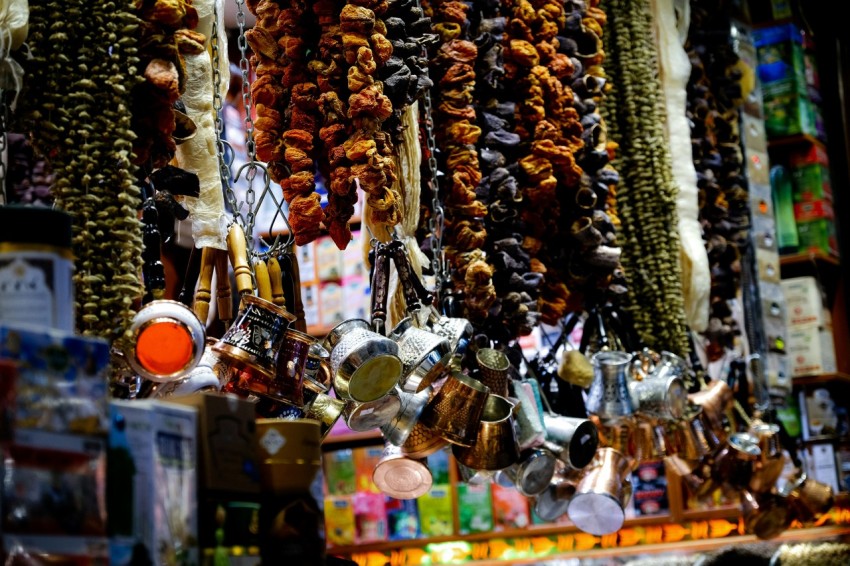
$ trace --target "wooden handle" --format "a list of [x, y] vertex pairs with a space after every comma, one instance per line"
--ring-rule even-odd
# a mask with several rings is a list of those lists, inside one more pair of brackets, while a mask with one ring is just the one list
[[217, 301], [218, 317], [227, 327], [233, 319], [233, 304], [229, 270], [229, 262], [227, 250], [216, 250], [215, 265], [215, 270], [217, 281], [217, 290], [216, 297]]
[[206, 324], [209, 314], [210, 301], [212, 297], [211, 293], [212, 279], [215, 266], [215, 258], [217, 250], [215, 248], [205, 247], [202, 252], [201, 261], [201, 267], [198, 282], [198, 286], [194, 297], [193, 310], [195, 314], [203, 324]]
[[280, 306], [285, 308], [286, 305], [282, 281], [282, 272], [279, 261], [275, 257], [271, 257], [267, 262], [268, 274], [270, 280], [272, 301], [275, 305]]
[[233, 267], [237, 290], [241, 294], [253, 294], [253, 289], [252, 272], [248, 262], [246, 238], [243, 229], [238, 224], [234, 223], [229, 230], [227, 238], [227, 243], [230, 262]]
[[293, 288], [292, 295], [292, 307], [290, 311], [296, 316], [296, 320], [293, 324], [296, 330], [306, 333], [307, 329], [302, 294], [300, 271], [297, 255], [293, 250], [288, 252], [290, 260], [289, 278]]
[[257, 296], [267, 301], [272, 302], [272, 291], [269, 271], [266, 262], [260, 259], [256, 259], [254, 263], [254, 272], [257, 284]]

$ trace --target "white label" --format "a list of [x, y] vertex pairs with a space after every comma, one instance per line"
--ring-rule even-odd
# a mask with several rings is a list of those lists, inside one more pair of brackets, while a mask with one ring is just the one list
[[276, 454], [286, 443], [286, 439], [275, 429], [269, 429], [260, 440], [260, 442], [264, 449], [272, 456]]
[[31, 266], [18, 257], [0, 270], [0, 317], [6, 322], [17, 322], [49, 327], [54, 327], [54, 309], [53, 296], [47, 284], [44, 271]]

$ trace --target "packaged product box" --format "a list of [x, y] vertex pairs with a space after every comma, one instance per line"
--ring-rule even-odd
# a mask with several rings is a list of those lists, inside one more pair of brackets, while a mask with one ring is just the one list
[[355, 520], [353, 500], [353, 495], [332, 495], [324, 497], [324, 508], [326, 539], [329, 546], [337, 545], [338, 546], [355, 544]]
[[829, 311], [824, 308], [824, 293], [817, 279], [813, 275], [782, 279], [781, 286], [785, 303], [788, 328], [808, 325], [825, 326], [830, 324]]
[[811, 375], [835, 373], [837, 370], [834, 339], [831, 327], [819, 327], [815, 325], [790, 327], [788, 332], [787, 351], [792, 377]]
[[491, 491], [493, 503], [493, 513], [494, 531], [527, 528], [531, 523], [529, 500], [513, 487], [504, 487], [494, 482], [491, 486]]
[[321, 306], [319, 315], [320, 323], [324, 328], [330, 328], [337, 325], [345, 320], [343, 300], [343, 290], [339, 283], [332, 281], [323, 281], [320, 285], [319, 301]]
[[808, 445], [805, 450], [806, 454], [807, 473], [811, 477], [818, 481], [831, 486], [836, 494], [841, 490], [838, 481], [838, 474], [837, 465], [834, 448], [831, 443], [816, 443]]
[[183, 397], [169, 398], [167, 402], [197, 407], [198, 414], [199, 486], [203, 491], [219, 491], [255, 494], [260, 492], [257, 456], [254, 446], [255, 416], [255, 403], [232, 394], [203, 393]]
[[332, 239], [328, 236], [321, 236], [315, 242], [316, 266], [317, 277], [319, 281], [337, 281], [341, 279], [343, 271], [343, 266], [342, 253], [336, 246]]
[[372, 477], [375, 467], [380, 460], [383, 454], [383, 447], [379, 446], [368, 446], [353, 449], [353, 457], [355, 472], [356, 491], [359, 493], [382, 493], [372, 480]]
[[839, 257], [836, 226], [833, 218], [819, 218], [809, 221], [797, 221], [797, 228], [799, 243], [799, 250], [802, 252], [808, 252], [819, 253], [835, 257]]
[[320, 304], [319, 306], [320, 286], [317, 284], [302, 284], [301, 288], [302, 298], [302, 303], [304, 310], [305, 323], [309, 327], [319, 326], [320, 322]]
[[0, 360], [12, 361], [17, 367], [12, 413], [12, 427], [87, 434], [105, 433], [108, 427], [107, 413], [110, 349], [109, 343], [103, 339], [75, 335], [64, 331], [33, 326], [0, 324]]
[[850, 490], [850, 445], [842, 444], [837, 447], [837, 457], [839, 480], [840, 491], [846, 492]]
[[385, 504], [387, 515], [389, 540], [406, 540], [415, 539], [420, 536], [420, 529], [417, 499], [398, 499], [387, 496], [385, 498]]
[[461, 483], [456, 485], [457, 491], [459, 526], [459, 534], [466, 534], [484, 532], [490, 532], [493, 528], [493, 516], [491, 490], [491, 483], [473, 484]]
[[431, 489], [417, 499], [417, 504], [419, 516], [420, 529], [423, 537], [431, 537], [452, 535], [454, 527], [454, 507], [451, 492], [451, 484], [432, 484]]
[[793, 23], [761, 27], [752, 30], [752, 39], [757, 51], [758, 66], [757, 71], [759, 81], [765, 86], [780, 81], [792, 81], [797, 89], [805, 91], [806, 85], [806, 64], [803, 45], [803, 34], [801, 29]]
[[342, 277], [358, 276], [368, 278], [369, 270], [365, 262], [363, 250], [362, 239], [364, 236], [363, 232], [359, 230], [352, 230], [352, 241], [343, 252], [343, 264]]
[[806, 149], [792, 152], [788, 158], [794, 190], [794, 203], [813, 202], [824, 200], [831, 202], [833, 197], [828, 156], [824, 147], [813, 144]]
[[299, 273], [302, 284], [315, 282], [319, 279], [317, 274], [316, 259], [316, 254], [315, 241], [302, 246], [296, 246], [295, 250], [299, 268]]
[[388, 540], [389, 530], [387, 513], [385, 503], [385, 495], [381, 493], [365, 492], [356, 492], [353, 497], [353, 503], [355, 519], [355, 540], [359, 544], [384, 541]]
[[779, 80], [762, 85], [763, 104], [765, 116], [765, 129], [769, 140], [800, 134], [818, 136], [816, 111], [814, 104], [805, 92], [800, 92], [794, 80], [788, 79], [786, 80]]
[[777, 283], [781, 282], [780, 263], [780, 257], [777, 251], [761, 249], [759, 249], [756, 258], [758, 270], [759, 281]]
[[824, 387], [809, 391], [800, 391], [801, 401], [805, 409], [801, 415], [804, 441], [825, 436], [836, 436], [839, 431], [839, 407], [836, 403], [844, 400], [834, 398], [829, 390]]
[[114, 400], [109, 403], [110, 412], [109, 447], [107, 469], [107, 499], [110, 534], [110, 563], [114, 565], [136, 564], [143, 554], [151, 564], [163, 565], [181, 562], [192, 564], [198, 562], [197, 473], [197, 408], [152, 400]]
[[352, 448], [346, 449], [329, 451], [323, 453], [323, 471], [326, 482], [327, 492], [331, 495], [350, 495], [355, 493], [356, 489], [355, 468]]
[[432, 475], [432, 484], [446, 484], [450, 483], [449, 470], [452, 461], [449, 449], [443, 449], [435, 452], [427, 457], [427, 465]]
[[632, 475], [633, 492], [632, 499], [636, 515], [645, 516], [665, 514], [669, 511], [669, 506], [667, 494], [667, 483], [664, 464], [663, 460], [640, 462]]
[[343, 303], [342, 308], [344, 319], [351, 319], [355, 318], [367, 320], [370, 318], [370, 302], [369, 287], [365, 277], [361, 275], [348, 275], [343, 278], [341, 287], [342, 291], [342, 299]]

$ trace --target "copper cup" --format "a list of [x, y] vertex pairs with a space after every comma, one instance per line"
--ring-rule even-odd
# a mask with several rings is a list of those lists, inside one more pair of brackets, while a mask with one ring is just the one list
[[422, 424], [420, 419], [412, 428], [407, 438], [401, 446], [402, 453], [411, 458], [418, 459], [425, 458], [430, 455], [445, 447], [450, 443], [437, 431], [431, 429]]
[[752, 492], [759, 494], [771, 491], [780, 477], [784, 467], [785, 461], [780, 444], [779, 437], [780, 428], [777, 424], [759, 422], [753, 424], [750, 428], [750, 433], [757, 438], [761, 453], [759, 460], [755, 463], [754, 470], [749, 486]]
[[478, 470], [498, 470], [506, 468], [519, 460], [520, 452], [512, 414], [513, 404], [506, 398], [497, 395], [489, 394], [486, 399], [475, 438], [469, 447], [455, 444], [452, 448], [453, 454], [458, 461], [470, 468]]
[[439, 390], [424, 408], [420, 418], [420, 422], [438, 433], [451, 443], [463, 446], [471, 446], [475, 439], [489, 393], [489, 389], [479, 381], [471, 378], [459, 372], [453, 372], [448, 377]]
[[401, 410], [401, 400], [396, 390], [392, 390], [386, 395], [374, 401], [364, 402], [346, 401], [342, 414], [349, 429], [357, 432], [361, 432], [379, 428], [391, 422]]
[[680, 456], [686, 460], [698, 460], [712, 453], [714, 446], [710, 432], [707, 431], [704, 420], [701, 418], [702, 408], [698, 407], [686, 420], [677, 423], [671, 429], [675, 445], [675, 450]]
[[744, 489], [750, 484], [756, 464], [762, 454], [756, 438], [746, 433], [737, 433], [731, 435], [726, 445], [714, 456], [714, 474], [716, 481], [736, 489]]
[[432, 475], [424, 459], [415, 459], [405, 456], [400, 447], [386, 443], [381, 459], [376, 465], [373, 471], [372, 478], [374, 483], [384, 494], [397, 499], [415, 499], [425, 494], [431, 487], [433, 480]]
[[746, 532], [764, 540], [775, 538], [790, 526], [791, 514], [779, 495], [769, 493], [756, 495], [747, 490], [742, 490], [740, 494], [742, 514]]
[[625, 507], [631, 495], [631, 484], [627, 481], [631, 470], [629, 459], [623, 454], [611, 448], [600, 448], [594, 460], [583, 475], [576, 488], [576, 492], [570, 500], [568, 508], [569, 518], [580, 530], [598, 536], [613, 533], [621, 528], [625, 519]]
[[579, 469], [583, 468], [591, 462], [596, 454], [599, 443], [598, 429], [594, 423], [587, 419], [547, 414], [543, 416], [547, 441], [545, 446], [554, 452], [557, 457], [570, 468]]
[[519, 461], [506, 468], [499, 471], [498, 475], [509, 481], [511, 486], [515, 487], [519, 493], [527, 497], [534, 497], [545, 491], [552, 481], [557, 467], [557, 458], [551, 451], [545, 448], [536, 448], [523, 451], [520, 455]]
[[276, 378], [265, 395], [299, 406], [304, 405], [303, 394], [303, 386], [307, 361], [312, 346], [318, 343], [317, 339], [309, 335], [291, 328], [286, 331], [277, 359], [277, 367]]
[[396, 446], [402, 446], [406, 441], [418, 421], [425, 406], [430, 399], [433, 390], [429, 387], [417, 393], [411, 393], [403, 391], [399, 389], [396, 392], [400, 400], [401, 405], [398, 411], [391, 421], [380, 427], [382, 433], [387, 441]]
[[638, 419], [634, 436], [636, 454], [639, 462], [660, 460], [667, 455], [667, 441], [664, 432], [664, 427], [653, 422], [643, 419]]
[[244, 294], [242, 298], [242, 305], [233, 323], [213, 347], [222, 359], [240, 367], [254, 369], [259, 389], [268, 389], [269, 384], [264, 382], [273, 382], [277, 371], [277, 357], [286, 333], [291, 322], [297, 318], [283, 308], [254, 295]]
[[700, 461], [686, 460], [675, 453], [664, 458], [665, 463], [668, 474], [680, 477], [690, 493], [698, 500], [702, 501], [714, 492], [719, 486], [712, 477], [711, 467], [707, 460], [698, 460]]
[[548, 486], [540, 493], [534, 497], [533, 502], [535, 512], [543, 521], [552, 522], [567, 513], [570, 500], [576, 492], [577, 485], [581, 478], [582, 470], [571, 470], [564, 467], [557, 470]]
[[779, 493], [787, 502], [796, 517], [803, 522], [814, 521], [829, 510], [834, 505], [834, 490], [830, 485], [810, 478], [805, 474], [800, 474], [781, 489]]
[[726, 414], [732, 408], [734, 399], [734, 393], [726, 382], [719, 380], [714, 380], [704, 389], [696, 393], [692, 393], [688, 395], [689, 400], [694, 404], [703, 407], [704, 412], [710, 421], [715, 431], [725, 430]]
[[508, 372], [511, 364], [504, 352], [493, 348], [480, 348], [476, 354], [476, 359], [479, 370], [479, 380], [490, 388], [490, 393], [504, 397], [507, 397], [509, 393], [509, 377]]

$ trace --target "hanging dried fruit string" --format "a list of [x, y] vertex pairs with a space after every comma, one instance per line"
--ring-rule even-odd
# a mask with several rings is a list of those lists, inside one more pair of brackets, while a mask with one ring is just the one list
[[121, 339], [133, 316], [142, 293], [141, 272], [142, 233], [138, 213], [141, 203], [140, 190], [135, 181], [133, 134], [131, 130], [131, 90], [141, 81], [134, 71], [141, 66], [136, 51], [140, 22], [132, 11], [136, 3], [125, 0], [107, 3], [79, 1], [60, 2], [31, 1], [28, 43], [32, 57], [25, 61], [26, 79], [19, 109], [19, 131], [30, 132], [35, 148], [48, 159], [55, 176], [52, 190], [56, 206], [69, 212], [74, 218], [73, 252], [76, 258], [74, 280], [77, 299], [78, 332], [113, 340]]
[[657, 55], [647, 3], [639, 0], [603, 0], [599, 5], [609, 20], [603, 31], [608, 55], [606, 69], [612, 88], [608, 95], [614, 104], [602, 106], [603, 114], [620, 149], [614, 164], [623, 178], [616, 193], [623, 249], [622, 261], [628, 281], [629, 310], [642, 341], [651, 348], [686, 355], [689, 348], [682, 295], [675, 202], [675, 186], [672, 176], [671, 163], [663, 129], [665, 118], [660, 85], [657, 74]]
[[473, 324], [481, 324], [487, 317], [490, 309], [497, 297], [492, 281], [493, 270], [482, 249], [487, 237], [482, 221], [487, 212], [486, 204], [477, 199], [476, 190], [482, 178], [476, 146], [483, 131], [477, 124], [473, 98], [476, 82], [474, 66], [478, 53], [477, 47], [469, 38], [468, 4], [458, 1], [436, 1], [427, 6], [432, 22], [432, 28], [440, 36], [440, 42], [432, 48], [430, 55], [430, 76], [439, 78], [431, 100], [435, 140], [439, 148], [438, 163], [440, 170], [447, 172], [442, 198], [445, 209], [445, 227], [444, 246], [446, 257], [451, 265], [452, 287], [463, 300], [464, 314]]
[[729, 303], [737, 298], [741, 290], [741, 257], [747, 245], [746, 230], [749, 224], [749, 200], [739, 133], [739, 110], [742, 100], [739, 71], [735, 68], [739, 60], [728, 37], [729, 22], [713, 4], [695, 1], [692, 5], [690, 31], [686, 46], [693, 69], [687, 89], [687, 114], [692, 126], [691, 132], [693, 157], [696, 170], [700, 209], [699, 216], [711, 271], [711, 283], [708, 328], [704, 334], [709, 361], [720, 359], [726, 350], [734, 348], [741, 332]]

